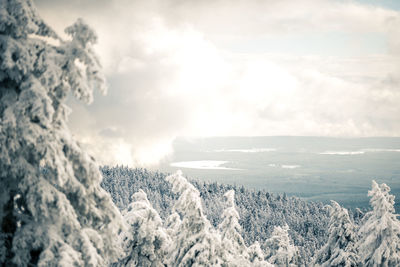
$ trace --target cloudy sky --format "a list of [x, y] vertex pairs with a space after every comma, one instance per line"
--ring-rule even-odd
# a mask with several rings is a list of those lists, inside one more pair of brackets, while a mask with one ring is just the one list
[[77, 138], [86, 145], [101, 163], [137, 165], [154, 163], [171, 153], [171, 142], [178, 136], [239, 136], [304, 135], [349, 137], [372, 136], [400, 136], [400, 1], [396, 0], [151, 0], [144, 1], [123, 0], [35, 0], [36, 5], [43, 18], [60, 34], [80, 16], [97, 31], [100, 41], [96, 49], [102, 61], [108, 82], [109, 91], [106, 96], [96, 94], [94, 103], [88, 106], [70, 99], [69, 105], [74, 109], [70, 119], [70, 127]]

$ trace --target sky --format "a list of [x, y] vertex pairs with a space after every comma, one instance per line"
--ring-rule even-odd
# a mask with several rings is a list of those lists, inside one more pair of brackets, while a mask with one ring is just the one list
[[176, 0], [35, 0], [37, 8], [47, 23], [63, 36], [63, 30], [81, 16], [97, 33], [99, 38], [95, 49], [101, 60], [107, 80], [108, 92], [106, 96], [96, 93], [94, 102], [88, 106], [71, 98], [68, 103], [73, 110], [68, 124], [76, 138], [85, 145], [101, 164], [122, 164], [132, 166], [151, 166], [173, 154], [172, 143], [176, 137], [301, 135], [306, 136], [362, 137], [369, 136], [400, 136], [400, 0], [390, 0]]

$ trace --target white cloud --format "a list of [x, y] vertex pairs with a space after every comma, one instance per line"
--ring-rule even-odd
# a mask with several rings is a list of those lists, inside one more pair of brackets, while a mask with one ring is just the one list
[[[162, 1], [36, 1], [44, 18], [59, 31], [80, 16], [84, 17], [99, 33], [98, 51], [103, 61], [110, 88], [107, 97], [97, 96], [93, 105], [86, 107], [71, 99], [73, 111], [69, 124], [77, 137], [88, 146], [100, 162], [112, 164], [116, 163], [132, 165], [153, 163], [172, 152], [171, 143], [176, 136], [243, 135], [309, 135], [354, 136], [400, 135], [400, 121], [399, 64], [400, 47], [398, 26], [400, 16], [398, 12], [348, 1], [309, 0], [295, 1]], [[379, 54], [368, 53], [369, 49], [360, 49], [356, 56], [349, 56], [341, 50], [351, 49], [354, 54], [358, 47], [346, 46], [337, 47], [329, 42], [338, 34], [348, 35], [352, 43], [359, 35], [372, 33], [373, 38], [385, 39], [388, 47], [378, 47]], [[282, 36], [306, 36], [282, 49], [280, 54], [262, 50], [266, 36], [280, 44]], [[337, 55], [298, 53], [298, 47], [309, 45], [311, 41], [307, 39], [310, 34], [316, 36], [314, 47], [322, 51], [338, 51]], [[230, 47], [241, 45], [246, 53], [236, 51]], [[370, 43], [360, 43], [361, 47], [369, 47]]]

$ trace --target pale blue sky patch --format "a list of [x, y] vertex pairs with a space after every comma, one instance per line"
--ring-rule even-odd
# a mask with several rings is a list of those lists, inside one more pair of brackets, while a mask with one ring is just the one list
[[361, 3], [362, 4], [368, 4], [373, 6], [396, 10], [400, 11], [400, 1], [396, 0], [356, 0], [356, 1]]

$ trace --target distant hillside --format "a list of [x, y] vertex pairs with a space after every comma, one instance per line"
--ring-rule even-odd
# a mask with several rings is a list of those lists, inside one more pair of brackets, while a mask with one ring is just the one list
[[[221, 200], [224, 193], [232, 189], [236, 192], [235, 199], [240, 217], [240, 223], [244, 231], [243, 235], [246, 243], [251, 244], [255, 241], [259, 241], [262, 247], [265, 246], [264, 242], [270, 236], [274, 226], [287, 224], [290, 229], [290, 235], [295, 245], [300, 247], [300, 255], [306, 264], [317, 249], [323, 245], [327, 238], [327, 227], [329, 222], [328, 213], [323, 204], [315, 202], [307, 202], [295, 197], [287, 197], [286, 195], [272, 194], [264, 190], [251, 190], [241, 187], [216, 183], [209, 183], [191, 180], [192, 184], [199, 190], [207, 216], [214, 226], [218, 225], [221, 220], [221, 215], [224, 207]], [[146, 192], [151, 203], [163, 219], [167, 217], [177, 196], [172, 193], [170, 184], [164, 180], [167, 174], [149, 171], [145, 169], [133, 169], [125, 167], [113, 167], [103, 166], [101, 170], [103, 177], [102, 185], [111, 195], [114, 202], [122, 211], [130, 202], [131, 196], [140, 189]]]

